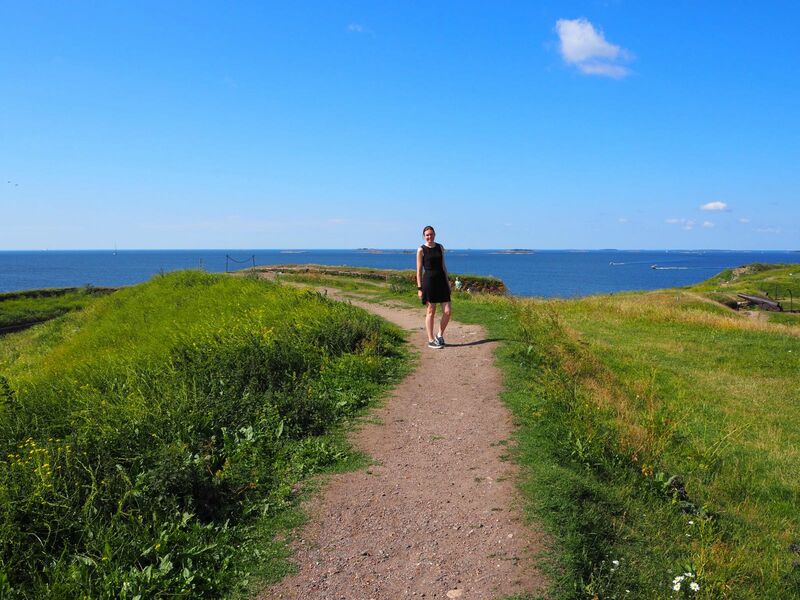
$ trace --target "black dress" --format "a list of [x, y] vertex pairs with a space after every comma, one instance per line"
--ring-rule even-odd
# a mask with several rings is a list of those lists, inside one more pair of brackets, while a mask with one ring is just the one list
[[451, 302], [450, 289], [443, 264], [443, 247], [437, 243], [431, 249], [424, 244], [421, 246], [423, 255], [422, 260], [424, 268], [422, 282], [422, 304]]

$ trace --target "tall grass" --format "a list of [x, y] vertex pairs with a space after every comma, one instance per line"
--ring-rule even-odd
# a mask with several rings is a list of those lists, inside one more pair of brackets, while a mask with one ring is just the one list
[[580, 379], [594, 405], [610, 414], [619, 438], [615, 446], [629, 468], [636, 465], [644, 478], [657, 484], [673, 482], [666, 489], [694, 526], [685, 532], [684, 552], [703, 578], [710, 593], [737, 598], [785, 597], [800, 593], [800, 573], [793, 563], [797, 556], [791, 549], [800, 539], [800, 484], [794, 474], [800, 443], [800, 341], [795, 330], [779, 325], [755, 322], [733, 314], [715, 315], [680, 302], [680, 295], [665, 293], [591, 298], [557, 305], [558, 312], [571, 331], [572, 345], [583, 349], [561, 360], [567, 370], [591, 363], [591, 377]]
[[182, 271], [121, 291], [57, 322], [17, 335], [0, 346], [0, 596], [14, 598], [104, 598], [223, 597], [249, 588], [255, 562], [269, 561], [259, 531], [288, 507], [296, 480], [341, 461], [347, 450], [329, 434], [336, 425], [365, 406], [401, 371], [400, 333], [351, 306], [326, 300], [318, 294], [259, 281]]
[[113, 289], [88, 286], [83, 288], [73, 288], [38, 290], [0, 294], [0, 334], [15, 327], [24, 326], [41, 322], [60, 316], [69, 312], [82, 309], [95, 299], [113, 292]]
[[665, 598], [690, 596], [697, 598], [800, 598], [800, 570], [796, 565], [800, 536], [800, 486], [794, 474], [800, 445], [800, 344], [795, 329], [755, 322], [726, 310], [719, 312], [674, 291], [557, 301], [462, 298], [453, 311], [462, 319], [480, 321], [506, 340], [499, 354], [507, 376], [507, 399], [520, 424], [517, 455], [529, 474], [524, 488], [531, 509], [548, 523], [559, 541], [558, 593], [569, 598]]
[[[527, 300], [455, 294], [454, 318], [487, 326], [490, 336], [504, 340], [497, 353], [506, 376], [506, 399], [518, 423], [514, 456], [524, 469], [523, 494], [531, 513], [547, 524], [556, 541], [552, 549], [554, 596], [566, 598], [800, 598], [800, 484], [796, 476], [800, 441], [800, 340], [795, 326], [752, 320], [708, 299], [707, 292], [716, 289], [714, 281], [704, 288], [621, 294], [564, 301]], [[759, 288], [757, 275], [793, 279], [800, 271], [796, 264], [775, 272], [771, 269], [739, 269], [737, 277], [747, 277], [746, 286]], [[415, 304], [413, 291], [399, 296]]]

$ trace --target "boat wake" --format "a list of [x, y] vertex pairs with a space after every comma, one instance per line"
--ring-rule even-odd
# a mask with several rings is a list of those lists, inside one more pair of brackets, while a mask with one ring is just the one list
[[672, 267], [666, 266], [664, 267], [655, 265], [651, 265], [651, 269], [658, 270], [689, 270], [690, 268], [691, 267], [679, 266], [670, 266]]

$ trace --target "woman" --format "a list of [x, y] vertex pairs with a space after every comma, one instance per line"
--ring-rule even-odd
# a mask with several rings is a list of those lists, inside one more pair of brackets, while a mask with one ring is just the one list
[[[443, 336], [451, 315], [451, 307], [450, 286], [444, 258], [444, 247], [435, 242], [435, 229], [431, 226], [426, 226], [423, 230], [423, 236], [425, 243], [418, 248], [416, 257], [417, 273], [418, 296], [427, 309], [425, 322], [429, 348], [438, 349], [443, 348], [445, 344]], [[437, 335], [433, 335], [436, 306], [437, 302], [442, 304], [443, 313], [441, 318]]]

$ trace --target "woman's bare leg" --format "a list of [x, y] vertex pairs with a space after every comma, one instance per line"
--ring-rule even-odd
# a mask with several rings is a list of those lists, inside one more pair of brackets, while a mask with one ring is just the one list
[[430, 302], [426, 305], [427, 307], [426, 318], [425, 322], [426, 328], [426, 332], [428, 337], [428, 341], [434, 340], [433, 334], [434, 322], [436, 310], [436, 305]]
[[451, 314], [451, 302], [442, 303], [443, 313], [440, 321], [439, 332], [439, 336], [443, 336], [446, 328], [449, 322]]

